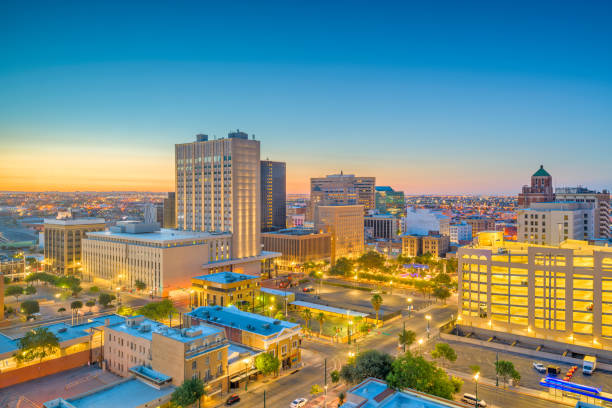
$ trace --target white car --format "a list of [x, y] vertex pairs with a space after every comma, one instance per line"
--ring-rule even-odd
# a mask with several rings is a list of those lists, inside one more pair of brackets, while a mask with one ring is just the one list
[[290, 404], [290, 408], [301, 408], [305, 406], [308, 400], [304, 398], [299, 398], [295, 400]]
[[535, 362], [533, 364], [533, 368], [537, 370], [537, 371], [541, 373], [545, 373], [547, 371], [546, 367], [543, 364]]

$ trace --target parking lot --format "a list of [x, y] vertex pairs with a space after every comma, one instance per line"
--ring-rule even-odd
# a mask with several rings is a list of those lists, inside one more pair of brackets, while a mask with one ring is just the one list
[[116, 381], [120, 380], [120, 377], [98, 368], [85, 366], [44, 377], [12, 386], [0, 390], [0, 407], [5, 408], [10, 408], [40, 406], [46, 401], [61, 397], [66, 398], [72, 397], [98, 388]]
[[[495, 371], [496, 351], [491, 349], [458, 342], [448, 342], [457, 354], [457, 360], [453, 363], [443, 362], [444, 366], [461, 372], [470, 373], [470, 366], [475, 365], [480, 366], [480, 371], [482, 376], [489, 379], [495, 379], [496, 376]], [[545, 365], [552, 364], [561, 367], [561, 373], [558, 377], [562, 379], [571, 366], [570, 364], [556, 362], [533, 358], [512, 353], [503, 352], [499, 352], [498, 358], [501, 360], [507, 360], [512, 362], [521, 376], [520, 385], [530, 388], [540, 390], [545, 390], [538, 384], [544, 375], [536, 371], [533, 367], [533, 362], [540, 362]], [[612, 373], [602, 371], [598, 369], [591, 375], [583, 375], [581, 365], [574, 374], [571, 380], [578, 384], [601, 387], [604, 392], [612, 392]], [[433, 341], [427, 351], [430, 352], [435, 344]]]

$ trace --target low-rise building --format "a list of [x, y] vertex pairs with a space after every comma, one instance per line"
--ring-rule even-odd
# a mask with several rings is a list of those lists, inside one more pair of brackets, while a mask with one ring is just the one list
[[230, 341], [263, 351], [271, 354], [280, 360], [282, 369], [292, 368], [301, 361], [301, 325], [294, 323], [275, 319], [252, 313], [245, 312], [233, 307], [207, 306], [209, 307], [199, 307], [184, 315], [186, 325], [193, 328], [203, 324], [209, 324], [223, 328], [227, 337]]
[[259, 287], [260, 277], [232, 272], [220, 272], [207, 275], [203, 275], [192, 278], [191, 291], [191, 299], [190, 303], [192, 307], [207, 306], [214, 306], [218, 305], [223, 306], [236, 305], [247, 309], [251, 306], [255, 306], [255, 301], [259, 293]]
[[491, 231], [495, 230], [495, 219], [487, 217], [479, 216], [470, 216], [462, 220], [471, 226], [472, 232], [472, 237], [476, 237], [479, 232], [487, 231]]
[[371, 239], [382, 239], [391, 240], [398, 237], [398, 220], [395, 216], [387, 214], [383, 214], [381, 215], [376, 215], [366, 216], [364, 219], [364, 224], [367, 236]]
[[282, 254], [276, 261], [277, 265], [282, 268], [288, 268], [308, 262], [315, 262], [329, 260], [331, 255], [331, 232], [317, 232], [313, 229], [303, 228], [288, 228], [276, 232], [262, 233], [262, 241], [264, 250], [278, 252]]
[[446, 235], [430, 235], [402, 235], [402, 255], [409, 257], [414, 257], [429, 253], [435, 257], [438, 258], [444, 257], [450, 249], [450, 238]]
[[216, 265], [221, 261], [228, 260], [230, 256], [231, 234], [158, 229], [156, 225], [128, 222], [124, 222], [106, 231], [88, 233], [87, 238], [83, 239], [83, 276], [85, 281], [93, 282], [97, 285], [114, 288], [119, 287], [134, 288], [137, 280], [145, 283], [147, 290], [157, 296], [168, 296], [171, 290], [190, 287], [192, 277], [202, 274], [203, 265]]
[[227, 351], [229, 344], [223, 330], [207, 324], [185, 329], [175, 329], [140, 316], [132, 316], [121, 322], [104, 326], [104, 356], [107, 369], [112, 372], [121, 376], [130, 376], [133, 366], [146, 366], [172, 378], [172, 383], [178, 387], [187, 379], [200, 377], [207, 385], [209, 397], [227, 389]]

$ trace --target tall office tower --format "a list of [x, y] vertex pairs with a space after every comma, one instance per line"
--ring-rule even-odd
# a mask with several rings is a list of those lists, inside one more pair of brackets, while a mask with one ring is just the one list
[[208, 140], [208, 135], [198, 134], [195, 142], [175, 145], [176, 181], [176, 201], [177, 229], [184, 230], [214, 232], [232, 232], [232, 245], [231, 252], [234, 259], [258, 256], [261, 252], [260, 233], [260, 142], [256, 140], [249, 140], [246, 133], [238, 131], [228, 134], [228, 139]]
[[517, 210], [517, 216], [518, 232], [517, 237], [518, 241], [535, 244], [556, 246], [566, 240], [585, 240], [593, 238], [594, 222], [594, 209], [593, 204], [569, 202], [565, 203], [554, 202], [550, 203], [532, 203], [531, 207]]
[[527, 186], [523, 186], [522, 191], [518, 196], [518, 206], [524, 208], [530, 207], [531, 203], [544, 202], [551, 202], [555, 200], [552, 183], [552, 177], [542, 166], [531, 176], [531, 187]]
[[376, 208], [381, 214], [388, 213], [395, 215], [403, 213], [406, 209], [405, 196], [403, 191], [396, 191], [389, 186], [375, 186], [375, 200]]
[[262, 160], [260, 172], [261, 178], [261, 227], [262, 231], [268, 231], [285, 228], [286, 222], [286, 163], [266, 160]]
[[168, 196], [164, 199], [163, 204], [163, 228], [173, 229], [176, 228], [176, 205], [175, 207], [176, 200], [176, 196], [174, 192], [168, 192]]
[[345, 175], [341, 172], [341, 174], [331, 175], [321, 178], [311, 178], [311, 189], [309, 210], [307, 214], [308, 219], [314, 221], [316, 218], [316, 209], [318, 206], [341, 205], [363, 205], [365, 215], [367, 211], [375, 209], [375, 177], [357, 177], [354, 175]]
[[144, 223], [149, 224], [153, 224], [157, 222], [157, 209], [155, 205], [151, 203], [144, 205], [143, 213]]
[[557, 188], [555, 194], [557, 202], [566, 202], [591, 203], [594, 207], [595, 212], [594, 217], [594, 238], [610, 239], [612, 236], [610, 229], [610, 194], [608, 190], [604, 190], [600, 192], [595, 191], [580, 187], [569, 187]]
[[360, 205], [351, 205], [341, 206], [338, 205], [334, 206], [320, 206], [317, 212], [318, 216], [315, 222], [315, 229], [320, 232], [326, 232], [331, 233], [331, 262], [332, 266], [339, 257], [347, 257], [351, 258], [360, 256], [364, 250], [364, 224], [363, 207]]

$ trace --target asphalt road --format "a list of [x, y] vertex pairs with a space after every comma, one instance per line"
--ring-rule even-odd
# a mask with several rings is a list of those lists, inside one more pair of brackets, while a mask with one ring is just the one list
[[[488, 405], [486, 406], [493, 408], [562, 408], [568, 408], [567, 405], [556, 403], [511, 391], [505, 390], [501, 387], [490, 386], [485, 384], [478, 384], [478, 398], [484, 400]], [[466, 393], [475, 394], [475, 383], [466, 380], [462, 388], [462, 393]]]

